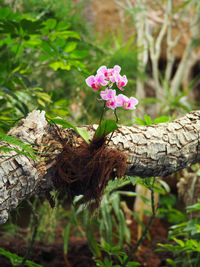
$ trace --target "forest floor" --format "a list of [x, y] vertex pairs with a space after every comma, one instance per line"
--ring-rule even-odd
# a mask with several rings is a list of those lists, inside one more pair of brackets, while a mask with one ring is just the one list
[[[33, 261], [46, 267], [87, 267], [91, 267], [96, 266], [86, 240], [80, 239], [80, 237], [73, 236], [70, 240], [68, 252], [68, 256], [67, 261], [64, 257], [63, 252], [63, 245], [62, 241], [60, 237], [55, 239], [54, 243], [50, 244], [39, 242], [41, 241], [36, 241], [30, 255], [29, 259]], [[168, 254], [165, 252], [155, 252], [155, 249], [158, 248], [157, 243], [166, 243], [167, 234], [169, 225], [163, 220], [156, 218], [153, 223], [150, 229], [150, 235], [144, 239], [142, 244], [137, 251], [134, 257], [134, 260], [140, 262], [142, 267], [156, 267], [163, 266], [166, 262], [166, 257], [171, 258], [172, 255]], [[23, 257], [26, 253], [28, 245], [22, 238], [17, 235], [11, 236], [4, 236], [6, 235], [0, 237], [0, 247], [4, 249]], [[131, 246], [135, 245], [137, 241], [137, 222], [134, 220], [130, 226], [131, 232]], [[10, 261], [6, 258], [0, 255], [0, 266], [5, 267], [10, 267], [11, 265]], [[144, 217], [144, 224], [147, 224], [149, 219], [148, 217]], [[63, 229], [59, 229], [60, 234]]]

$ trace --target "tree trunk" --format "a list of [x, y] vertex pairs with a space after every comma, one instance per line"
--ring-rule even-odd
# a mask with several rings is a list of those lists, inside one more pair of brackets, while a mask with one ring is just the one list
[[[136, 175], [141, 177], [162, 176], [167, 176], [181, 169], [188, 167], [193, 164], [199, 162], [200, 158], [200, 111], [194, 111], [179, 119], [173, 122], [147, 126], [141, 126], [135, 125], [131, 127], [121, 126], [115, 133], [108, 145], [127, 154], [127, 175]], [[17, 207], [22, 200], [36, 194], [40, 194], [54, 189], [53, 178], [55, 178], [55, 160], [57, 156], [62, 150], [62, 143], [59, 135], [65, 136], [73, 134], [71, 130], [63, 130], [47, 123], [44, 112], [34, 111], [28, 115], [26, 119], [21, 120], [18, 126], [12, 128], [8, 134], [34, 145], [41, 154], [39, 163], [23, 155], [19, 155], [14, 152], [10, 152], [2, 157], [0, 157], [0, 224], [5, 223], [8, 218], [8, 214], [10, 210]], [[87, 126], [81, 127], [88, 130], [92, 136], [94, 133], [97, 125]], [[80, 144], [81, 140], [74, 132], [75, 141], [75, 145]], [[6, 145], [2, 141], [0, 145]]]

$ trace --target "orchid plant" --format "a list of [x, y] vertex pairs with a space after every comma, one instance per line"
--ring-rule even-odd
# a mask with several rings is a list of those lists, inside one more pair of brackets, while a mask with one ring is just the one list
[[[116, 65], [112, 68], [108, 68], [105, 66], [101, 66], [97, 71], [96, 76], [92, 75], [88, 77], [85, 81], [88, 86], [94, 89], [94, 91], [98, 91], [102, 87], [106, 87], [105, 89], [100, 91], [100, 96], [99, 101], [105, 101], [104, 104], [104, 108], [103, 113], [106, 105], [110, 109], [114, 110], [114, 113], [116, 117], [116, 123], [118, 120], [116, 113], [116, 109], [119, 107], [123, 108], [127, 110], [133, 110], [138, 103], [137, 99], [133, 97], [128, 98], [127, 96], [123, 94], [118, 94], [117, 96], [116, 89], [111, 89], [116, 83], [116, 87], [121, 91], [123, 91], [128, 81], [126, 75], [121, 76], [123, 75], [120, 74], [121, 68], [120, 66]], [[103, 115], [102, 113], [99, 124], [100, 126]], [[110, 130], [109, 132], [113, 131], [114, 130]]]
[[[100, 91], [100, 98], [97, 99], [100, 101], [104, 101], [104, 107], [102, 113], [100, 117], [99, 126], [95, 133], [94, 137], [102, 138], [106, 136], [112, 132], [112, 133], [119, 127], [117, 126], [118, 118], [116, 112], [116, 108], [123, 108], [127, 110], [133, 110], [138, 103], [137, 99], [133, 97], [128, 98], [125, 94], [117, 94], [117, 89], [112, 89], [115, 83], [117, 88], [122, 92], [128, 81], [126, 75], [120, 75], [121, 67], [116, 65], [112, 68], [108, 68], [105, 66], [101, 66], [97, 71], [96, 75], [91, 75], [85, 80], [87, 85], [95, 91], [99, 91], [103, 86], [105, 89]], [[65, 128], [73, 128], [89, 145], [90, 141], [90, 136], [88, 132], [84, 129], [80, 129], [76, 127], [70, 123], [64, 120], [57, 118], [51, 120], [52, 123], [61, 125]], [[105, 110], [106, 107], [113, 110], [117, 121], [111, 120], [106, 120], [102, 121]], [[112, 134], [110, 138], [111, 140]]]

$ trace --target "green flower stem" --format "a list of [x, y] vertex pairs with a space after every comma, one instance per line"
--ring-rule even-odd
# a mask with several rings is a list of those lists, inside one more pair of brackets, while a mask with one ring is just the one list
[[104, 103], [103, 110], [102, 110], [99, 122], [99, 126], [101, 124], [105, 110], [106, 106], [106, 102], [104, 100]]
[[34, 222], [34, 226], [32, 238], [30, 242], [30, 244], [27, 250], [26, 255], [25, 255], [21, 264], [20, 267], [24, 267], [26, 263], [26, 261], [29, 257], [32, 250], [33, 246], [35, 242], [35, 240], [37, 233], [39, 223], [37, 215], [34, 210], [34, 219], [33, 217]]
[[116, 119], [116, 123], [118, 123], [119, 120], [117, 115], [117, 111], [118, 110], [114, 109], [114, 114]]
[[[116, 123], [118, 123], [119, 120], [117, 115], [117, 111], [118, 110], [114, 109], [114, 114], [116, 119]], [[111, 135], [107, 143], [107, 145], [108, 145], [112, 138], [114, 133], [114, 130], [111, 134]]]
[[146, 236], [152, 224], [156, 214], [156, 212], [154, 200], [154, 191], [153, 187], [155, 182], [155, 177], [153, 177], [153, 179], [152, 186], [149, 188], [151, 192], [151, 203], [152, 211], [152, 215], [143, 233], [141, 237], [137, 242], [136, 244], [132, 249], [129, 254], [127, 258], [122, 265], [122, 267], [126, 267], [127, 263], [132, 260], [134, 254], [137, 250], [143, 240]]

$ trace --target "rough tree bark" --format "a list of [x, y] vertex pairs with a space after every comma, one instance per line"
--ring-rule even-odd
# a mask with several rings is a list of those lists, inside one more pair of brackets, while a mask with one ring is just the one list
[[[136, 175], [141, 177], [162, 176], [164, 177], [200, 161], [200, 111], [194, 111], [179, 119], [173, 122], [147, 126], [141, 126], [135, 125], [131, 127], [121, 126], [115, 133], [108, 145], [124, 152], [127, 156], [127, 175]], [[37, 150], [50, 153], [42, 156], [40, 162], [36, 162], [29, 158], [23, 155], [19, 155], [14, 152], [10, 152], [7, 156], [0, 157], [0, 224], [5, 223], [8, 218], [8, 214], [10, 210], [17, 207], [22, 200], [36, 194], [40, 194], [53, 189], [53, 184], [52, 180], [54, 176], [56, 153], [60, 152], [62, 148], [59, 137], [55, 134], [56, 130], [54, 126], [48, 124], [45, 118], [45, 112], [33, 111], [28, 115], [26, 119], [21, 120], [18, 126], [12, 128], [8, 134], [16, 137], [28, 143], [35, 144]], [[88, 130], [92, 136], [97, 126], [83, 126]], [[64, 131], [60, 129], [65, 136], [69, 134], [69, 130]], [[77, 144], [81, 142], [80, 138], [76, 137], [75, 141]], [[6, 145], [2, 141], [1, 145]]]

